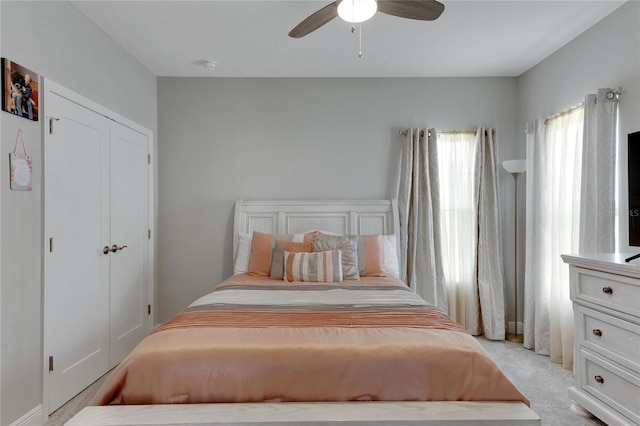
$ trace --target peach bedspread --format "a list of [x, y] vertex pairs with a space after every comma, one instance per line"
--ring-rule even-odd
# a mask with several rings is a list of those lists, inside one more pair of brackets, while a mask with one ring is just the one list
[[[506, 377], [477, 341], [444, 314], [396, 284], [372, 286], [315, 286], [286, 284], [282, 288], [269, 285], [248, 285], [244, 280], [242, 284], [226, 282], [207, 297], [204, 304], [195, 304], [160, 327], [137, 346], [112, 372], [94, 398], [93, 405], [284, 401], [353, 401], [357, 400], [420, 401], [436, 400], [515, 401], [529, 402]], [[261, 291], [266, 301], [288, 296], [296, 302], [259, 305]], [[232, 300], [239, 303], [216, 303], [216, 295]], [[365, 303], [344, 303], [353, 298], [362, 299]], [[238, 295], [250, 293], [244, 302]], [[399, 291], [402, 297], [394, 297]]]

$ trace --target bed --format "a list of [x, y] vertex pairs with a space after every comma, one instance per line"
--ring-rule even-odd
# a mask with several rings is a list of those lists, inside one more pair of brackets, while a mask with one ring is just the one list
[[511, 383], [476, 340], [434, 306], [421, 299], [401, 281], [397, 240], [398, 222], [397, 208], [393, 200], [371, 201], [237, 201], [235, 209], [234, 232], [234, 274], [148, 335], [110, 374], [90, 405], [67, 424], [227, 424], [242, 425], [275, 424], [423, 425], [442, 424], [540, 425], [540, 418], [529, 408], [529, 400]]

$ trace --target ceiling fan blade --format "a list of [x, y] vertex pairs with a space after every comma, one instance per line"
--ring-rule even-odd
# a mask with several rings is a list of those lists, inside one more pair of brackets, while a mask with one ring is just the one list
[[399, 17], [420, 20], [432, 21], [438, 18], [444, 10], [444, 5], [436, 0], [378, 0], [378, 11], [387, 14]]
[[319, 28], [338, 16], [337, 7], [337, 2], [335, 1], [309, 16], [288, 33], [291, 38], [299, 38], [303, 37]]

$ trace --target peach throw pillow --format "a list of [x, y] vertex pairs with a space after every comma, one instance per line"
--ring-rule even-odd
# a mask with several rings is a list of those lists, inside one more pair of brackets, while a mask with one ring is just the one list
[[272, 239], [272, 234], [263, 233], [253, 230], [251, 246], [251, 252], [248, 267], [248, 274], [256, 276], [270, 276], [271, 251]]

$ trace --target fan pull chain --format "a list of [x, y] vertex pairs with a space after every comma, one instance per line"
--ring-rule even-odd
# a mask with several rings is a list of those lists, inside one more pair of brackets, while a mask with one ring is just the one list
[[362, 58], [362, 25], [360, 22], [359, 27], [359, 58]]
[[[359, 55], [358, 53], [359, 58], [362, 58], [362, 23], [360, 23], [359, 26], [359, 35], [358, 33], [359, 39]], [[355, 34], [356, 30], [356, 29], [355, 25], [352, 25], [351, 30], [352, 34]]]

